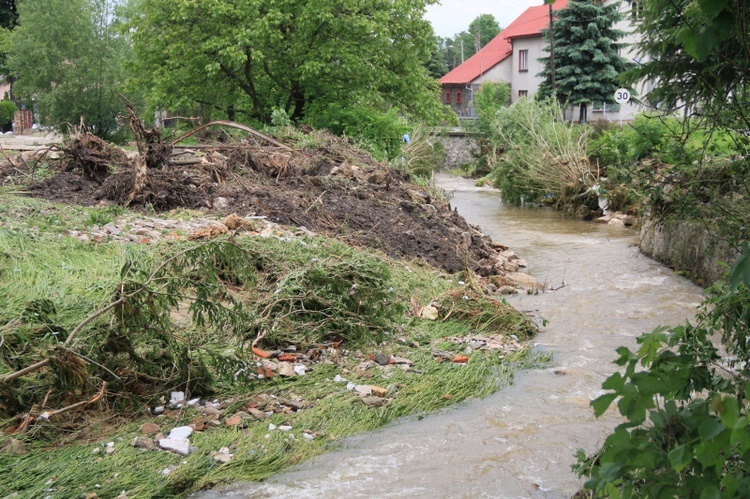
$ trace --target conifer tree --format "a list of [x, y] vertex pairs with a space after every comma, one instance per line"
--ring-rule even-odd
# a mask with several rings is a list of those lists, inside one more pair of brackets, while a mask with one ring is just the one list
[[[618, 80], [619, 76], [627, 67], [627, 62], [617, 51], [624, 45], [617, 41], [625, 34], [620, 30], [615, 29], [615, 24], [620, 20], [621, 16], [618, 10], [619, 3], [606, 5], [600, 0], [569, 0], [567, 7], [558, 11], [554, 24], [556, 80], [556, 96], [562, 102], [570, 106], [580, 106], [579, 122], [586, 122], [588, 105], [597, 102], [614, 103], [614, 93], [620, 85]], [[549, 64], [549, 57], [540, 59], [545, 69], [538, 75], [546, 78], [538, 90], [541, 96], [552, 95]], [[548, 29], [545, 35], [549, 40]]]

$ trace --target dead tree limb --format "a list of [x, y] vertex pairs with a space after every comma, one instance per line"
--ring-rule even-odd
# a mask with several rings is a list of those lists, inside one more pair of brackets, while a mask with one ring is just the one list
[[170, 144], [174, 147], [178, 143], [201, 130], [211, 126], [227, 126], [245, 131], [262, 139], [272, 144], [292, 152], [292, 148], [276, 140], [271, 137], [248, 126], [238, 123], [230, 121], [218, 120], [220, 121], [214, 121], [200, 126], [186, 133], [179, 137]]

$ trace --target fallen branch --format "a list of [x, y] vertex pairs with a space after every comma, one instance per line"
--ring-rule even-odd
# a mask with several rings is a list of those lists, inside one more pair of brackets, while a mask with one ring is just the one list
[[179, 137], [170, 144], [174, 147], [178, 143], [196, 133], [199, 131], [211, 126], [227, 126], [245, 131], [262, 139], [272, 144], [292, 152], [292, 148], [276, 140], [271, 137], [248, 126], [236, 122], [219, 120], [221, 121], [214, 121], [200, 126], [186, 133]]
[[101, 389], [90, 399], [86, 401], [79, 402], [63, 408], [53, 411], [46, 411], [39, 415], [38, 420], [43, 419], [49, 420], [53, 416], [57, 415], [82, 406], [88, 405], [97, 401], [101, 399], [105, 392], [107, 384], [104, 380]]
[[[108, 305], [92, 313], [74, 328], [68, 336], [63, 344], [64, 347], [68, 346], [85, 325], [117, 306], [125, 302], [131, 298], [148, 289], [148, 285], [153, 282], [160, 271], [168, 264], [187, 253], [197, 248], [195, 247], [183, 250], [166, 260], [156, 268], [142, 286], [128, 294], [121, 297]], [[50, 363], [50, 359], [48, 358], [29, 366], [9, 374], [0, 379], [0, 383], [6, 384], [11, 382], [26, 374], [33, 372], [42, 368]]]
[[18, 171], [18, 166], [11, 158], [6, 151], [1, 142], [0, 145], [0, 151], [5, 158], [11, 165], [12, 167]]
[[327, 192], [327, 190], [324, 190], [316, 200], [311, 203], [309, 207], [305, 210], [304, 214], [306, 214], [315, 206], [320, 202], [323, 197]]

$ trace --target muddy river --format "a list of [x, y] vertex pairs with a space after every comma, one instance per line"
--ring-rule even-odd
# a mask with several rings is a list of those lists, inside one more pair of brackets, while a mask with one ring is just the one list
[[518, 308], [549, 320], [535, 340], [536, 348], [553, 353], [553, 362], [548, 368], [518, 373], [513, 385], [488, 398], [419, 420], [406, 420], [379, 431], [346, 440], [341, 449], [315, 459], [263, 483], [239, 484], [228, 490], [203, 494], [198, 497], [315, 497], [417, 497], [434, 498], [519, 497], [546, 498], [571, 497], [582, 483], [570, 469], [577, 447], [593, 452], [619, 420], [614, 413], [595, 420], [588, 402], [600, 394], [602, 381], [614, 371], [615, 349], [621, 345], [634, 346], [637, 335], [662, 324], [678, 324], [693, 314], [701, 298], [701, 289], [639, 253], [635, 243], [637, 234], [633, 230], [567, 219], [553, 210], [504, 206], [495, 191], [474, 187], [470, 181], [441, 175], [438, 182], [453, 194], [452, 204], [470, 222], [478, 225], [496, 241], [506, 244], [529, 262], [529, 272], [558, 290], [536, 296], [520, 295], [509, 299]]

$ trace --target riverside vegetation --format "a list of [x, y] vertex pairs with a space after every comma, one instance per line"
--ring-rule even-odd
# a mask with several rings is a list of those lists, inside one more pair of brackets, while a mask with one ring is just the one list
[[[63, 147], [61, 163], [50, 156], [6, 168], [0, 208], [0, 413], [2, 424], [0, 474], [4, 492], [19, 497], [159, 497], [180, 495], [230, 481], [261, 479], [330, 449], [348, 435], [378, 428], [399, 417], [424, 415], [475, 397], [485, 397], [511, 381], [514, 371], [546, 362], [546, 357], [531, 351], [526, 343], [536, 330], [534, 322], [491, 293], [472, 269], [493, 251], [479, 232], [464, 224], [470, 235], [468, 245], [448, 221], [454, 218], [446, 202], [424, 210], [415, 202], [428, 203], [424, 188], [408, 182], [409, 174], [380, 166], [344, 142], [326, 137], [315, 149], [307, 136], [303, 155], [279, 159], [280, 149], [235, 144], [247, 156], [208, 154], [208, 159], [173, 170], [166, 161], [130, 208], [108, 202], [95, 206], [62, 202], [66, 185], [79, 202], [96, 188], [122, 185], [115, 171], [98, 163], [66, 172], [71, 155], [86, 144], [95, 146], [87, 157], [101, 159], [108, 154], [94, 139], [83, 134]], [[380, 203], [423, 221], [451, 248], [464, 247], [464, 269], [450, 274], [405, 251], [392, 256], [362, 245], [385, 230], [401, 231], [408, 222], [394, 211], [390, 228], [374, 219], [368, 229], [336, 219], [347, 198], [323, 199], [341, 183], [367, 207], [366, 198], [378, 192], [388, 177], [391, 196]], [[308, 216], [309, 228], [280, 225], [262, 216], [263, 198], [254, 205], [255, 219], [220, 212], [238, 207], [218, 203], [231, 181], [253, 199], [253, 185], [274, 197], [275, 188], [287, 191], [290, 215]], [[214, 179], [199, 190], [215, 207], [201, 212], [178, 207], [156, 213], [152, 201], [160, 200], [155, 185], [184, 194], [193, 191], [172, 190], [163, 178], [184, 173], [181, 183], [202, 178], [205, 170]], [[157, 448], [172, 428], [189, 425], [194, 432], [184, 456]], [[285, 180], [294, 177], [322, 189], [304, 203], [293, 202], [298, 192]], [[197, 231], [188, 227], [192, 219], [216, 217], [216, 223]], [[330, 172], [337, 168], [346, 176], [316, 176], [312, 170]], [[115, 235], [121, 230], [138, 235], [129, 240]], [[317, 219], [320, 235], [309, 230]], [[294, 158], [307, 158], [304, 168]]]

